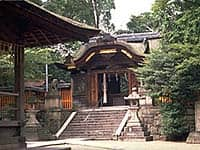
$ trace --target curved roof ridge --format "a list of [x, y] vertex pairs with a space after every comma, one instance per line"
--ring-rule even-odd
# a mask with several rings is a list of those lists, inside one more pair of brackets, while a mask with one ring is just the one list
[[133, 54], [141, 57], [144, 57], [144, 54], [142, 53], [143, 52], [136, 49], [130, 44], [124, 41], [120, 40], [114, 40], [116, 41], [106, 42], [99, 42], [101, 43], [95, 42], [87, 43], [81, 46], [78, 53], [77, 54], [74, 58], [74, 61], [77, 61], [83, 57], [88, 51], [89, 50], [92, 48], [104, 46], [116, 45], [120, 45], [126, 48]]

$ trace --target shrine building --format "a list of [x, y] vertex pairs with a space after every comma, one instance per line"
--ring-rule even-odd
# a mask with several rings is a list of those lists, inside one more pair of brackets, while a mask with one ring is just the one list
[[158, 33], [140, 33], [136, 34], [126, 34], [114, 36], [111, 36], [107, 34], [102, 36], [92, 38], [89, 42], [82, 46], [74, 58], [70, 55], [66, 57], [66, 61], [62, 68], [66, 69], [71, 72], [72, 82], [72, 88], [73, 106], [79, 108], [87, 108], [94, 107], [128, 105], [125, 101], [124, 97], [131, 93], [133, 87], [138, 87], [140, 83], [136, 76], [136, 71], [137, 67], [142, 66], [144, 62], [145, 53], [149, 53], [154, 48], [158, 47], [160, 36]]

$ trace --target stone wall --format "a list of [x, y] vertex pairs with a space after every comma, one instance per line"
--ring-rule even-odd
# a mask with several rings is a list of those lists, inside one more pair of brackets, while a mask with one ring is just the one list
[[187, 109], [186, 112], [187, 110], [186, 114], [186, 118], [188, 123], [188, 127], [190, 132], [195, 131], [195, 105], [193, 101], [190, 102], [186, 104], [185, 105]]
[[158, 106], [147, 105], [145, 106], [141, 106], [140, 110], [139, 111], [139, 116], [141, 120], [142, 124], [144, 124], [148, 131], [150, 131], [151, 135], [153, 136], [153, 140], [160, 140], [165, 139], [163, 135], [161, 133], [161, 120], [160, 107]]
[[[158, 106], [146, 105], [142, 105], [139, 111], [139, 116], [141, 120], [141, 121], [147, 128], [148, 132], [149, 130], [152, 136], [153, 136], [153, 140], [166, 140], [165, 136], [163, 134], [162, 136], [161, 130], [162, 126], [161, 121], [160, 107]], [[187, 104], [186, 105], [187, 110], [186, 114], [186, 118], [188, 123], [188, 127], [190, 131], [194, 131], [195, 127], [195, 121], [194, 108], [194, 104], [195, 103], [191, 102]]]

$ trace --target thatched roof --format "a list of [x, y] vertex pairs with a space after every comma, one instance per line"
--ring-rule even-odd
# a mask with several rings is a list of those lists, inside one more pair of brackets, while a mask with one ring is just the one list
[[34, 4], [29, 1], [25, 0], [21, 0], [19, 1], [0, 1], [0, 15], [1, 19], [0, 24], [0, 40], [12, 43], [22, 44], [26, 47], [31, 47], [38, 46], [49, 45], [66, 42], [74, 40], [87, 41], [91, 37], [97, 35], [100, 31], [100, 30], [89, 26], [84, 24], [79, 23], [68, 18], [60, 16]]

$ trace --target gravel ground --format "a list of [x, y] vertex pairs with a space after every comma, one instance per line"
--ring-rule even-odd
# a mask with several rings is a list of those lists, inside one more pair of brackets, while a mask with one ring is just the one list
[[[134, 142], [128, 141], [130, 142], [118, 141], [108, 141], [110, 140], [104, 141], [89, 140], [71, 139], [67, 139], [69, 140], [62, 141], [63, 143], [63, 145], [60, 141], [60, 144], [62, 145], [56, 145], [41, 147], [40, 148], [36, 146], [31, 148], [30, 150], [67, 150], [67, 147], [71, 147], [71, 150], [200, 150], [200, 144], [187, 144], [183, 142], [166, 142], [162, 141], [142, 142]], [[48, 144], [51, 145], [51, 142]], [[64, 143], [68, 143], [66, 144], [64, 144]]]

